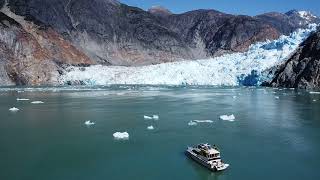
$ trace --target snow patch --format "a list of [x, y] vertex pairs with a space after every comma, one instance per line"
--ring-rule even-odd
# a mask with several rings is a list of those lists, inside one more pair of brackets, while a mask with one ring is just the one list
[[126, 132], [117, 132], [113, 134], [114, 139], [119, 140], [128, 140], [129, 138], [129, 134]]
[[300, 17], [309, 21], [310, 21], [314, 18], [318, 18], [310, 12], [308, 11], [298, 11], [298, 13]]
[[233, 114], [231, 115], [221, 115], [220, 118], [221, 120], [233, 122], [235, 120], [235, 116]]
[[137, 84], [160, 85], [214, 85], [218, 86], [259, 85], [263, 82], [271, 79], [268, 70], [278, 64], [286, 60], [289, 55], [293, 53], [298, 46], [302, 42], [308, 37], [311, 32], [316, 30], [316, 25], [314, 24], [305, 29], [300, 29], [292, 33], [288, 36], [282, 36], [276, 40], [269, 40], [251, 45], [247, 52], [240, 53], [226, 54], [222, 56], [203, 60], [188, 61], [184, 61], [137, 67], [107, 66], [99, 65], [95, 65], [88, 67], [76, 67], [72, 66], [67, 68], [65, 73], [59, 77], [59, 82], [63, 85], [72, 82], [80, 82], [87, 85], [100, 85], [123, 84]]
[[148, 126], [147, 129], [150, 130], [154, 130], [154, 127], [152, 126]]

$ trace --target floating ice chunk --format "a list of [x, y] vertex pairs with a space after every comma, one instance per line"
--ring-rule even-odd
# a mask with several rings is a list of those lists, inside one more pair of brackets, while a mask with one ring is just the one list
[[237, 96], [233, 96], [233, 99], [237, 99]]
[[279, 96], [275, 96], [275, 99], [280, 99], [280, 97]]
[[191, 121], [187, 124], [190, 126], [196, 126], [197, 124], [197, 122]]
[[320, 94], [320, 92], [316, 92], [311, 91], [311, 92], [308, 93], [312, 94]]
[[86, 121], [85, 124], [85, 125], [90, 126], [95, 125], [95, 122], [88, 120], [90, 121]]
[[17, 98], [17, 101], [29, 101], [30, 99], [21, 98]]
[[144, 119], [148, 119], [149, 120], [153, 119], [153, 117], [148, 116], [144, 115]]
[[129, 134], [126, 132], [117, 132], [113, 134], [113, 137], [117, 140], [128, 140], [129, 138]]
[[39, 101], [35, 101], [31, 102], [31, 104], [43, 104], [45, 102]]
[[225, 121], [229, 121], [233, 122], [235, 120], [235, 116], [233, 114], [231, 115], [222, 115], [221, 114], [220, 119]]
[[213, 123], [213, 121], [211, 120], [193, 120], [194, 122], [199, 123]]
[[314, 99], [313, 102], [316, 102], [318, 100]]
[[154, 127], [152, 126], [148, 126], [147, 129], [150, 130], [154, 130]]
[[152, 119], [153, 118], [155, 120], [159, 120], [159, 115], [153, 115]]
[[19, 109], [15, 107], [13, 107], [8, 110], [14, 112], [20, 111], [19, 110]]

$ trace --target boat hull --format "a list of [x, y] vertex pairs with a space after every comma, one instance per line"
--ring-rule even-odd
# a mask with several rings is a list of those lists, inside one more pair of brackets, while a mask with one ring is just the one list
[[223, 166], [219, 167], [213, 166], [200, 158], [194, 153], [193, 153], [191, 149], [189, 149], [186, 151], [186, 155], [192, 159], [197, 162], [211, 171], [215, 172], [218, 171], [222, 171], [228, 168], [229, 166], [229, 164], [223, 164]]

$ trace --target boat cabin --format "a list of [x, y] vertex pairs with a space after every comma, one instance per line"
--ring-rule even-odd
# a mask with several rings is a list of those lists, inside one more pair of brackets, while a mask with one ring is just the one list
[[199, 144], [197, 147], [197, 149], [201, 150], [199, 152], [199, 154], [205, 157], [209, 160], [221, 159], [220, 158], [220, 153], [214, 145], [214, 148], [213, 148], [208, 144]]

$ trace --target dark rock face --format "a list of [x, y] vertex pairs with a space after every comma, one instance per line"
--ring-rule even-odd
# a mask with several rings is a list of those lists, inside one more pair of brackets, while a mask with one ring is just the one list
[[301, 45], [293, 56], [284, 64], [280, 66], [276, 72], [275, 77], [270, 84], [271, 86], [278, 87], [296, 88], [309, 89], [320, 89], [320, 29], [317, 32], [313, 34], [303, 43]]
[[294, 21], [295, 13], [274, 15], [268, 14], [255, 17], [230, 15], [212, 10], [198, 10], [176, 15], [161, 7], [156, 7], [152, 8], [147, 12], [140, 9], [122, 4], [115, 0], [8, 0], [10, 9], [18, 15], [24, 16], [33, 21], [39, 21], [51, 27], [62, 35], [98, 63], [102, 64], [117, 65], [141, 65], [175, 61], [183, 59], [197, 59], [220, 55], [226, 53], [244, 51], [254, 42], [277, 38], [283, 34], [287, 34], [300, 27], [305, 27], [308, 21], [301, 19]]
[[42, 29], [21, 19], [16, 17], [19, 22], [3, 13], [0, 11], [0, 81], [1, 85], [39, 85], [54, 84], [55, 83], [59, 67], [58, 63], [73, 64], [77, 64], [81, 63], [86, 64], [92, 64], [91, 60], [84, 54], [79, 51], [68, 42], [62, 38], [59, 34], [50, 28], [46, 29]]

